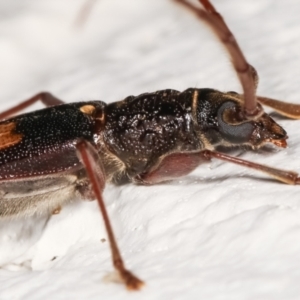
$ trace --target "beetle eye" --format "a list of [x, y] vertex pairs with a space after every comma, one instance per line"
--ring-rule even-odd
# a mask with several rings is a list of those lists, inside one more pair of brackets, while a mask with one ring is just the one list
[[217, 115], [219, 126], [219, 130], [223, 137], [231, 143], [235, 144], [246, 143], [249, 139], [254, 129], [253, 125], [249, 122], [241, 120], [239, 112], [240, 110], [236, 103], [232, 102], [233, 101], [229, 101], [222, 104], [218, 111]]

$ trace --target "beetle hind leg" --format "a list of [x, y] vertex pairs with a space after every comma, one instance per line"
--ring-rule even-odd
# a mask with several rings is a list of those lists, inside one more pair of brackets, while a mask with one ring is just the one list
[[63, 101], [57, 98], [50, 93], [46, 92], [40, 92], [34, 96], [9, 109], [1, 113], [0, 114], [0, 120], [5, 119], [14, 115], [32, 105], [38, 101], [40, 101], [47, 107], [59, 105], [64, 103]]

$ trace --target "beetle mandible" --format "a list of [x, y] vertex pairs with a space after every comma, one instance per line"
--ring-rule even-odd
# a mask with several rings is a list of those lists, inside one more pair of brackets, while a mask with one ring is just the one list
[[[290, 118], [300, 119], [300, 106], [256, 95], [258, 80], [257, 72], [247, 61], [223, 19], [208, 0], [199, 0], [204, 8], [199, 8], [184, 0], [174, 0], [190, 10], [200, 19], [209, 25], [224, 45], [229, 54], [243, 89], [243, 94], [232, 92], [222, 92], [207, 88], [198, 89], [190, 88], [182, 92], [169, 89], [128, 97], [123, 100], [109, 104], [99, 101], [94, 101], [66, 104], [49, 93], [42, 92], [1, 114], [0, 131], [0, 217], [5, 218], [17, 216], [29, 216], [38, 212], [51, 213], [75, 198], [84, 199], [97, 199], [103, 216], [111, 248], [113, 264], [128, 289], [137, 290], [143, 286], [144, 282], [126, 269], [115, 239], [101, 194], [107, 182], [121, 184], [130, 182], [137, 184], [153, 184], [187, 175], [202, 163], [215, 158], [262, 171], [279, 181], [289, 184], [299, 184], [300, 180], [297, 173], [274, 168], [258, 164], [215, 151], [216, 146], [248, 145], [256, 150], [269, 142], [279, 147], [286, 147], [287, 134], [284, 129], [263, 111], [262, 105], [269, 106], [281, 114]], [[40, 101], [48, 107], [31, 113], [15, 116], [18, 112], [36, 102]]]

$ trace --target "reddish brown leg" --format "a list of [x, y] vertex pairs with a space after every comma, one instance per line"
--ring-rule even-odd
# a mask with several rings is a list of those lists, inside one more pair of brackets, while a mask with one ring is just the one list
[[243, 88], [244, 93], [245, 111], [245, 115], [250, 118], [258, 115], [261, 110], [257, 107], [256, 94], [256, 87], [258, 83], [258, 76], [256, 71], [253, 66], [248, 63], [235, 39], [233, 35], [224, 21], [222, 17], [215, 9], [211, 3], [207, 0], [199, 0], [205, 9], [205, 10], [197, 7], [190, 3], [186, 0], [173, 0], [183, 5], [188, 9], [194, 13], [202, 20], [208, 24], [222, 42], [229, 54], [233, 64]]
[[215, 158], [240, 165], [260, 171], [265, 173], [277, 180], [287, 184], [300, 184], [300, 179], [297, 173], [290, 171], [281, 170], [238, 158], [230, 156], [215, 151], [206, 150], [194, 153], [175, 153], [161, 159], [159, 163], [150, 170], [149, 172], [139, 175], [135, 178], [135, 182], [145, 184], [153, 184], [177, 178], [188, 174], [201, 164], [201, 163], [209, 161], [211, 158]]
[[263, 172], [276, 179], [277, 180], [287, 184], [300, 184], [300, 180], [299, 176], [296, 172], [283, 170], [270, 167], [245, 160], [239, 158], [226, 155], [225, 154], [213, 151], [206, 150], [200, 153], [203, 156], [208, 159], [215, 158], [219, 159], [236, 164], [250, 168]]
[[113, 265], [118, 272], [121, 279], [129, 290], [137, 290], [141, 288], [145, 283], [139, 279], [133, 274], [125, 268], [118, 246], [115, 239], [114, 235], [107, 212], [105, 206], [102, 196], [102, 192], [104, 188], [105, 184], [105, 177], [101, 163], [97, 151], [89, 142], [82, 140], [76, 146], [78, 155], [80, 159], [85, 167], [93, 189], [95, 196], [98, 201], [99, 205], [103, 218], [111, 248]]
[[47, 92], [41, 92], [32, 97], [27, 100], [24, 101], [8, 110], [1, 113], [0, 114], [0, 120], [7, 118], [14, 115], [28, 107], [32, 105], [38, 101], [41, 101], [46, 107], [59, 105], [64, 103], [63, 101], [55, 97], [51, 94]]
[[178, 178], [184, 176], [188, 174], [198, 167], [202, 163], [209, 160], [202, 156], [198, 153], [174, 153], [164, 157], [160, 159], [159, 163], [152, 168], [149, 172], [137, 176], [133, 179], [136, 183], [145, 184], [153, 184]]

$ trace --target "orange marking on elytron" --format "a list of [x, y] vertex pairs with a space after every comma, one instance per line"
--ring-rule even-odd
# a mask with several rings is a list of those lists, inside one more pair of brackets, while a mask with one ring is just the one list
[[85, 105], [81, 107], [80, 106], [80, 111], [84, 113], [85, 114], [92, 115], [95, 110], [95, 107], [92, 105]]
[[9, 122], [11, 123], [7, 123], [0, 125], [0, 150], [4, 149], [19, 143], [22, 140], [23, 136], [22, 134], [17, 133], [13, 132], [16, 126], [16, 123], [14, 122]]

